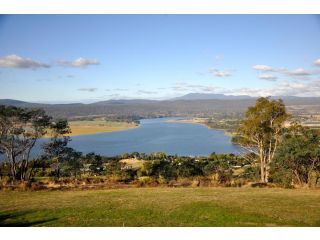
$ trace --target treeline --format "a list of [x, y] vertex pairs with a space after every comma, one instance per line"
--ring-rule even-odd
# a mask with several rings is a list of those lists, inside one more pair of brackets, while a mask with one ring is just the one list
[[74, 117], [69, 119], [70, 121], [74, 120], [89, 121], [94, 121], [98, 118], [101, 117], [99, 118], [103, 117], [103, 119], [107, 121], [118, 122], [134, 123], [138, 125], [140, 124], [140, 121], [142, 118], [136, 115], [122, 116], [118, 116], [112, 115], [105, 117], [107, 116], [103, 116], [99, 115], [99, 116], [94, 115], [92, 116], [78, 117]]
[[[164, 153], [143, 154], [135, 153], [112, 157], [105, 157], [91, 153], [84, 155], [74, 152], [70, 152], [68, 157], [63, 159], [62, 155], [53, 159], [49, 159], [45, 157], [35, 160], [30, 161], [28, 174], [30, 182], [35, 182], [46, 177], [55, 180], [70, 178], [77, 179], [96, 178], [124, 183], [132, 183], [141, 185], [148, 184], [168, 184], [191, 183], [186, 180], [198, 179], [207, 184], [224, 185], [238, 184], [247, 180], [255, 181], [258, 172], [250, 166], [248, 166], [243, 158], [232, 154], [212, 154], [208, 157], [195, 157], [171, 156]], [[7, 163], [1, 163], [0, 166], [2, 180], [9, 177], [10, 167]], [[247, 169], [235, 175], [235, 171], [243, 167]]]

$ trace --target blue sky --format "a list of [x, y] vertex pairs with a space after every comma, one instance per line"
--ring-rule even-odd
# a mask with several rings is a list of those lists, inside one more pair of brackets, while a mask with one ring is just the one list
[[110, 99], [131, 98], [166, 99], [194, 92], [260, 96], [275, 95], [320, 96], [320, 16], [312, 15], [1, 15], [0, 20], [0, 98], [7, 98], [38, 102], [90, 102]]

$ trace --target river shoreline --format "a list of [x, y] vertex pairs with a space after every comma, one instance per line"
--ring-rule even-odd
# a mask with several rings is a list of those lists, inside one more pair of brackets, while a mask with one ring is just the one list
[[175, 119], [171, 120], [167, 120], [166, 122], [175, 123], [194, 124], [196, 124], [204, 126], [210, 129], [219, 130], [224, 131], [224, 135], [232, 137], [236, 135], [231, 132], [227, 130], [229, 129], [217, 128], [213, 128], [207, 125], [205, 121], [206, 118], [193, 118], [191, 119], [181, 119], [179, 120]]

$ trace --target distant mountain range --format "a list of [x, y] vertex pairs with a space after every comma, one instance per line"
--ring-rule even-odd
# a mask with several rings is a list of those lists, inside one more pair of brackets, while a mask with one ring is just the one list
[[[84, 103], [61, 103], [57, 104], [43, 103], [35, 103], [23, 101], [12, 99], [0, 99], [0, 105], [28, 106], [54, 105], [108, 105], [113, 104], [117, 105], [128, 104], [142, 104], [151, 103], [172, 101], [187, 100], [232, 100], [257, 99], [257, 97], [253, 97], [248, 95], [228, 95], [222, 94], [200, 93], [188, 93], [188, 94], [170, 99], [164, 100], [135, 99], [113, 99], [91, 103], [86, 104]], [[306, 100], [309, 104], [312, 100], [320, 104], [320, 97], [308, 97], [286, 96], [272, 96], [273, 99], [278, 99], [280, 98], [284, 100], [295, 100], [305, 102]]]
[[[248, 95], [227, 95], [223, 94], [199, 93], [191, 93], [178, 97], [171, 99], [172, 100], [209, 100], [213, 99], [218, 100], [234, 100], [253, 99], [257, 99], [257, 97], [253, 97]], [[288, 96], [271, 96], [271, 98], [276, 99], [291, 100], [299, 100], [303, 101], [307, 100], [318, 101], [319, 104], [320, 102], [320, 97], [306, 97]]]
[[173, 100], [208, 100], [212, 99], [221, 100], [229, 100], [246, 99], [252, 99], [253, 97], [246, 95], [241, 95], [237, 96], [233, 95], [217, 94], [196, 93], [195, 93], [188, 93], [190, 94], [183, 95], [183, 96], [172, 99]]
[[[18, 107], [33, 108], [42, 108], [46, 110], [48, 114], [56, 117], [71, 118], [93, 116], [117, 116], [124, 117], [129, 116], [142, 117], [177, 116], [193, 116], [206, 117], [215, 115], [242, 114], [248, 106], [253, 105], [257, 98], [245, 95], [239, 96], [219, 94], [189, 93], [189, 94], [169, 100], [149, 100], [145, 99], [119, 100], [113, 100], [101, 101], [89, 104], [79, 103], [59, 104], [33, 103], [11, 99], [0, 99], [0, 105], [13, 105]], [[275, 96], [271, 98], [280, 98], [284, 100], [285, 104], [293, 109], [306, 109], [306, 106], [311, 106], [314, 112], [320, 110], [320, 97], [306, 97], [284, 96]]]

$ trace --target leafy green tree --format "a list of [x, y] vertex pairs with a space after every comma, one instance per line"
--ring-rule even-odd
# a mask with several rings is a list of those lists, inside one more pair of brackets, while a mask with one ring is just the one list
[[45, 151], [43, 158], [51, 162], [51, 166], [54, 171], [54, 175], [59, 179], [61, 175], [68, 176], [72, 175], [76, 177], [80, 174], [80, 171], [83, 166], [83, 164], [81, 160], [82, 154], [81, 152], [76, 152], [73, 148], [67, 147], [67, 142], [59, 139], [52, 142], [48, 144], [44, 147]]
[[174, 166], [171, 165], [171, 161], [165, 160], [161, 159], [163, 160], [149, 160], [145, 161], [142, 167], [141, 171], [143, 175], [149, 176], [157, 178], [162, 177], [166, 179], [170, 179], [174, 178], [176, 173], [175, 170], [176, 170]]
[[78, 152], [71, 148], [67, 148], [66, 150], [66, 154], [67, 156], [66, 161], [63, 162], [63, 169], [65, 173], [68, 173], [65, 175], [71, 175], [71, 174], [75, 177], [77, 177], [79, 175], [80, 175], [83, 164], [81, 160], [82, 154], [81, 152]]
[[88, 159], [90, 164], [91, 164], [89, 168], [90, 168], [90, 170], [93, 174], [100, 175], [103, 171], [104, 166], [104, 162], [101, 156], [93, 153], [90, 153], [86, 155], [86, 159]]
[[181, 160], [178, 160], [173, 162], [173, 166], [176, 168], [176, 172], [178, 177], [185, 177], [200, 176], [204, 173], [202, 173], [201, 165], [196, 161], [194, 160], [185, 159]]
[[269, 176], [270, 164], [274, 157], [276, 150], [280, 143], [285, 122], [288, 120], [289, 116], [286, 111], [285, 105], [281, 99], [277, 100], [273, 100], [269, 98], [262, 98], [257, 99], [255, 106], [249, 107], [246, 112], [245, 119], [241, 121], [238, 133], [242, 139], [237, 141], [242, 147], [258, 156], [260, 161], [260, 170], [261, 182], [268, 182]]
[[60, 177], [61, 169], [63, 165], [68, 159], [70, 157], [69, 154], [71, 153], [71, 149], [67, 146], [70, 141], [71, 141], [70, 137], [64, 135], [71, 132], [70, 128], [67, 121], [65, 120], [58, 120], [56, 121], [51, 123], [50, 130], [51, 138], [49, 142], [44, 144], [43, 143], [44, 154], [41, 158], [46, 159], [52, 162], [52, 168], [54, 169], [55, 175], [58, 179]]
[[49, 174], [48, 169], [50, 169], [50, 162], [45, 160], [46, 159], [39, 158], [41, 159], [35, 159], [30, 161], [30, 167], [29, 180], [33, 180], [31, 179], [35, 176], [39, 176], [42, 177], [50, 175]]
[[119, 176], [121, 175], [121, 171], [122, 165], [119, 161], [119, 159], [112, 159], [106, 162], [106, 167], [105, 172], [107, 176]]
[[203, 168], [203, 173], [205, 176], [216, 175], [219, 183], [224, 183], [231, 179], [232, 174], [232, 170], [231, 168], [230, 161], [225, 158], [226, 157], [230, 157], [230, 155], [224, 155], [224, 157], [220, 159], [218, 155], [212, 156], [211, 154], [211, 159], [208, 160]]
[[122, 169], [120, 172], [121, 181], [128, 183], [129, 182], [134, 180], [137, 175], [137, 170], [135, 169]]
[[299, 185], [303, 185], [307, 184], [311, 185], [312, 173], [319, 173], [320, 169], [320, 138], [318, 134], [313, 130], [299, 126], [295, 125], [289, 129], [289, 132], [285, 136], [282, 143], [277, 150], [274, 161], [272, 165], [272, 169], [274, 177], [279, 181], [283, 182], [287, 185], [292, 181]]

